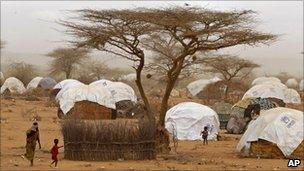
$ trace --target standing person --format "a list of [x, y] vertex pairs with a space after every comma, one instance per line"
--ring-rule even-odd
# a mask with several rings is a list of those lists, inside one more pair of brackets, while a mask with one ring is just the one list
[[53, 161], [50, 165], [51, 168], [53, 163], [54, 164], [55, 162], [55, 168], [57, 168], [58, 159], [57, 156], [59, 152], [58, 153], [58, 149], [64, 147], [62, 146], [58, 146], [59, 139], [58, 141], [58, 139], [54, 139], [54, 145], [51, 150], [52, 158]]
[[[30, 162], [30, 166], [33, 166], [33, 162], [36, 146], [36, 141], [38, 141], [39, 147], [40, 150], [41, 148], [41, 147], [39, 135], [38, 123], [35, 121], [32, 126], [28, 131], [27, 129], [26, 136], [27, 136], [26, 141], [26, 152], [25, 156]], [[24, 158], [23, 155], [22, 157]]]
[[205, 126], [203, 131], [201, 133], [203, 140], [203, 144], [205, 144], [203, 145], [208, 144], [207, 137], [208, 139], [208, 128], [209, 127]]

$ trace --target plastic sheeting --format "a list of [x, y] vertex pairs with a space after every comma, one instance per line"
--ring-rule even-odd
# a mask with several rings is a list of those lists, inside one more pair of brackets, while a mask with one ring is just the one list
[[138, 101], [137, 100], [137, 96], [135, 94], [134, 90], [128, 85], [124, 83], [120, 82], [113, 82], [108, 80], [102, 79], [104, 80], [99, 80], [91, 83], [90, 85], [94, 85], [101, 86], [105, 87], [111, 94], [115, 102], [117, 102], [125, 100], [130, 100], [134, 102]]
[[302, 91], [304, 90], [304, 80], [301, 80], [299, 84], [299, 90]]
[[285, 97], [284, 101], [285, 103], [289, 103], [300, 104], [301, 103], [301, 99], [299, 94], [296, 90], [292, 89], [285, 89], [284, 92]]
[[285, 84], [287, 84], [285, 85], [289, 88], [297, 88], [298, 87], [298, 83], [296, 79], [292, 78], [290, 79], [288, 79]]
[[23, 83], [18, 79], [14, 77], [9, 77], [9, 78], [5, 80], [5, 81], [1, 87], [1, 94], [5, 92], [6, 89], [7, 91], [7, 89], [12, 93], [16, 93], [21, 94], [25, 92], [26, 90]]
[[253, 86], [261, 84], [267, 83], [271, 82], [269, 83], [281, 83], [281, 80], [275, 77], [259, 77], [253, 80], [251, 85]]
[[54, 89], [61, 89], [65, 88], [72, 87], [84, 84], [79, 81], [74, 79], [66, 79], [64, 80], [63, 80], [56, 84], [53, 88]]
[[255, 120], [253, 120], [249, 123], [248, 128], [241, 138], [238, 144], [236, 149], [238, 152], [242, 152], [248, 155], [250, 148], [250, 143], [259, 140], [257, 139], [262, 139], [270, 142], [275, 143], [285, 156], [289, 156], [298, 146], [303, 140], [303, 112], [296, 110], [282, 107], [278, 107], [262, 112], [260, 116]]
[[124, 75], [119, 78], [118, 80], [121, 80], [119, 81], [123, 80], [128, 81], [132, 81], [136, 80], [136, 73], [132, 73], [130, 74]]
[[269, 84], [259, 84], [261, 85], [256, 85], [249, 89], [244, 95], [242, 99], [253, 97], [259, 97], [263, 98], [272, 97], [277, 98], [283, 100], [285, 99], [284, 88], [282, 87], [276, 86]]
[[200, 79], [192, 82], [187, 85], [187, 88], [189, 92], [190, 92], [192, 96], [194, 96], [196, 95], [200, 92], [209, 84], [220, 81], [221, 79], [217, 77], [213, 77], [212, 79]]
[[36, 77], [32, 79], [28, 84], [26, 88], [28, 90], [34, 89], [38, 87], [39, 82], [44, 78], [42, 77]]
[[57, 83], [55, 80], [49, 77], [44, 77], [46, 78], [41, 79], [38, 85], [43, 88], [46, 89], [52, 89]]
[[208, 107], [197, 103], [191, 102], [185, 102], [177, 105], [168, 110], [166, 114], [165, 121], [165, 127], [171, 134], [175, 134], [179, 140], [198, 140], [202, 139], [200, 134], [203, 130], [205, 126], [208, 126], [209, 133], [208, 138], [210, 140], [216, 140], [218, 133], [220, 129], [219, 127], [220, 125], [218, 116], [215, 111]]
[[61, 96], [58, 97], [60, 108], [64, 114], [67, 114], [70, 110], [74, 106], [75, 102], [87, 100], [86, 101], [94, 102], [106, 107], [113, 109], [115, 109], [115, 102], [111, 97], [111, 95], [109, 91], [103, 87], [95, 85], [78, 85], [80, 86], [72, 87], [63, 92]]

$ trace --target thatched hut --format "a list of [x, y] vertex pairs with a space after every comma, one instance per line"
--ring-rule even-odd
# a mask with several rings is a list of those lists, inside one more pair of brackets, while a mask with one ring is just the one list
[[257, 119], [252, 121], [248, 126], [248, 128], [240, 140], [237, 146], [237, 151], [246, 156], [256, 157], [273, 158], [299, 158], [303, 159], [304, 157], [303, 127], [303, 115], [302, 111], [300, 111], [288, 108], [278, 107], [266, 111], [262, 113]]
[[122, 159], [127, 160], [138, 160], [155, 159], [156, 155], [155, 144], [155, 124], [149, 122], [130, 119], [104, 120], [69, 120], [64, 120], [62, 127], [62, 132], [64, 139], [64, 144], [65, 148], [64, 155], [65, 159], [73, 160], [92, 161], [105, 161]]

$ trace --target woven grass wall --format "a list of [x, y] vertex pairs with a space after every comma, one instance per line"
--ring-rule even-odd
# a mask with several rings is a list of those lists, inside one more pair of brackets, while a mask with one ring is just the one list
[[65, 150], [64, 155], [65, 159], [73, 160], [92, 161], [105, 161], [122, 159], [127, 160], [136, 160], [155, 159], [156, 155], [155, 144], [155, 125], [149, 122], [130, 119], [102, 120], [87, 120], [67, 119], [62, 124], [62, 132], [64, 139]]
[[[277, 146], [276, 144], [270, 142], [265, 140], [259, 139], [260, 140], [251, 143], [250, 150], [250, 156], [254, 157], [269, 158], [285, 158], [284, 154], [281, 151]], [[287, 158], [290, 157], [295, 158], [304, 159], [304, 141], [302, 141], [302, 142], [294, 151], [291, 155], [292, 156], [287, 156]]]

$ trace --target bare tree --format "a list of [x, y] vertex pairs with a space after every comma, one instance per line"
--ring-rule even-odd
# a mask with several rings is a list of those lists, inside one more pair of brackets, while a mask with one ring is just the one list
[[95, 78], [100, 79], [104, 78], [108, 71], [109, 71], [109, 67], [106, 65], [104, 61], [93, 59], [87, 59], [89, 60], [85, 60], [81, 66], [81, 69], [77, 72], [81, 72], [82, 75], [88, 75]]
[[27, 85], [30, 82], [32, 78], [38, 75], [37, 73], [37, 69], [34, 65], [28, 64], [24, 62], [14, 62], [10, 64], [9, 65], [7, 69], [7, 75], [11, 77], [15, 77], [17, 78], [25, 84], [23, 85]]
[[150, 105], [142, 84], [141, 75], [143, 69], [145, 65], [145, 55], [143, 49], [140, 45], [141, 39], [149, 34], [153, 30], [150, 24], [146, 22], [138, 20], [138, 11], [134, 10], [95, 10], [85, 9], [75, 11], [79, 15], [79, 19], [84, 23], [66, 21], [62, 21], [59, 23], [68, 28], [67, 33], [79, 39], [73, 42], [78, 47], [82, 47], [93, 48], [113, 54], [117, 56], [122, 57], [134, 62], [134, 68], [136, 72], [136, 81], [135, 81], [147, 111], [149, 119], [153, 119]]
[[[146, 10], [141, 16], [144, 16], [144, 20], [155, 25], [158, 29], [158, 34], [161, 34], [165, 41], [169, 42], [172, 38], [179, 43], [181, 49], [177, 55], [172, 60], [172, 65], [167, 73], [167, 84], [164, 96], [163, 97], [160, 112], [160, 124], [164, 126], [164, 120], [168, 105], [168, 101], [171, 92], [181, 72], [187, 64], [189, 58], [199, 52], [207, 53], [211, 51], [216, 51], [225, 48], [240, 45], [249, 45], [253, 46], [262, 43], [269, 43], [275, 40], [276, 36], [271, 34], [258, 32], [253, 26], [254, 22], [253, 12], [248, 10], [242, 11], [228, 11], [226, 12], [214, 11], [198, 8], [194, 8], [172, 7], [174, 8]], [[156, 49], [160, 49], [156, 46], [150, 46]]]
[[[204, 53], [238, 45], [249, 45], [253, 46], [262, 43], [269, 43], [277, 37], [271, 34], [258, 32], [253, 26], [254, 22], [253, 11], [229, 11], [225, 12], [208, 10], [199, 8], [183, 7], [171, 7], [173, 8], [157, 9], [119, 10], [83, 10], [77, 11], [80, 15], [80, 19], [84, 23], [74, 22], [63, 22], [62, 24], [70, 29], [67, 31], [79, 39], [75, 43], [79, 46], [83, 46], [97, 49], [109, 52], [136, 62], [135, 68], [137, 75], [136, 83], [147, 108], [151, 108], [141, 83], [141, 72], [145, 64], [145, 57], [143, 39], [147, 39], [154, 40], [154, 37], [160, 37], [169, 45], [169, 41], [173, 40], [177, 42], [180, 49], [175, 55], [171, 62], [172, 64], [167, 72], [167, 82], [165, 92], [161, 104], [159, 124], [164, 125], [164, 120], [168, 105], [168, 100], [178, 78], [181, 72], [194, 55], [198, 52]], [[155, 41], [151, 41], [149, 50], [157, 51], [161, 54], [163, 45], [159, 48]], [[113, 51], [113, 46], [117, 49]]]
[[50, 71], [52, 75], [58, 75], [64, 73], [66, 78], [71, 78], [72, 74], [72, 73], [76, 68], [78, 66], [82, 63], [82, 60], [88, 58], [88, 52], [86, 49], [82, 49], [76, 48], [78, 49], [72, 48], [58, 48], [47, 54], [47, 56], [54, 58], [52, 62], [50, 64]]
[[218, 55], [220, 56], [208, 57], [207, 57], [200, 61], [200, 62], [206, 66], [206, 67], [203, 71], [214, 74], [220, 74], [226, 85], [225, 95], [226, 94], [227, 95], [229, 87], [228, 86], [230, 82], [234, 79], [243, 79], [249, 75], [255, 67], [256, 68], [261, 66], [249, 60], [244, 59], [237, 56], [225, 55]]

